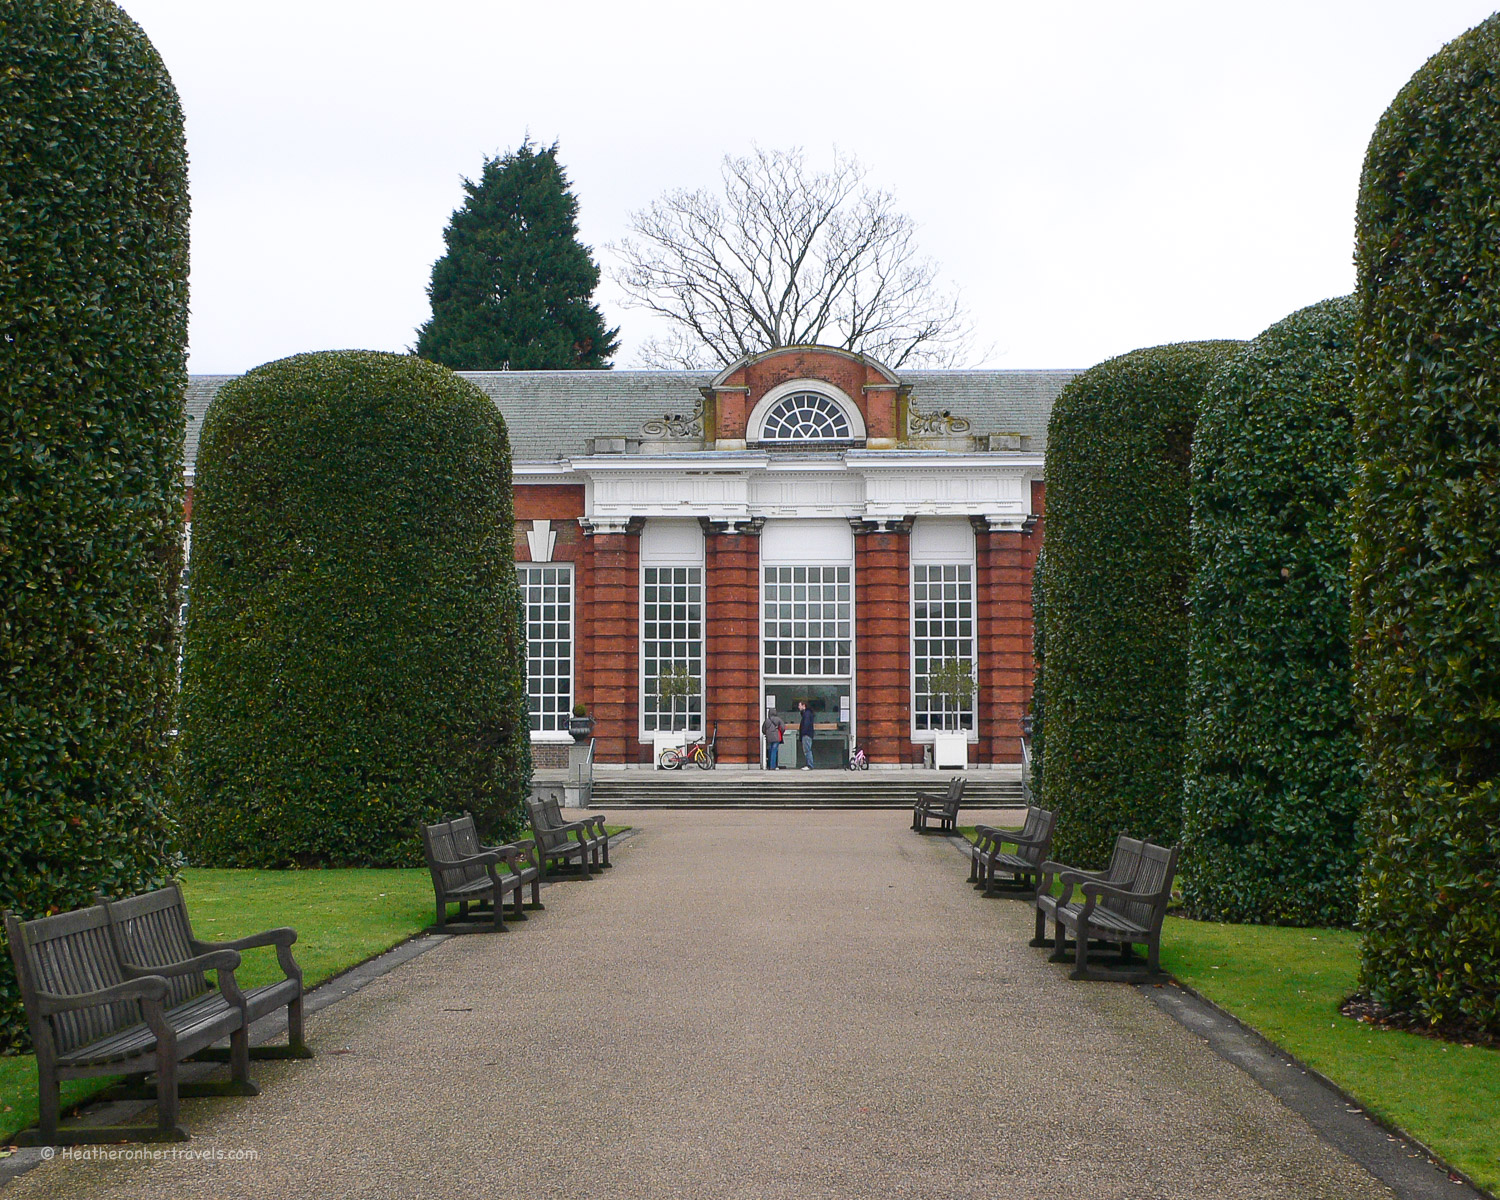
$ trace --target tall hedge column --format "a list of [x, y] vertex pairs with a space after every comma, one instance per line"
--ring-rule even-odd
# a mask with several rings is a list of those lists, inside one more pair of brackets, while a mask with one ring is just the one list
[[1500, 22], [1497, 15], [1444, 48], [1415, 75], [1382, 117], [1367, 151], [1358, 208], [1359, 325], [1355, 416], [1358, 452], [1352, 565], [1356, 697], [1373, 786], [1368, 827], [1371, 842], [1361, 893], [1364, 983], [1379, 1001], [1436, 1020], [1463, 1019], [1500, 1033], [1500, 619], [1500, 385], [1500, 256], [1495, 249], [1495, 196], [1500, 193]]
[[524, 681], [524, 635], [514, 563], [509, 445], [503, 420], [485, 393], [446, 369], [406, 355], [340, 352], [302, 355], [263, 366], [222, 387], [206, 415], [197, 465], [194, 560], [183, 676], [182, 748], [194, 860], [213, 865], [415, 865], [422, 860], [416, 825], [467, 808], [491, 837], [515, 831], [531, 765]]
[[[160, 883], [174, 866], [172, 717], [180, 566], [188, 252], [188, 198], [182, 116], [175, 91], [158, 55], [140, 29], [108, 0], [30, 0], [6, 6], [0, 25], [0, 592], [0, 904], [27, 918], [88, 904], [96, 890], [119, 895]], [[0, 948], [0, 1050], [16, 1045], [25, 1031], [9, 954]]]
[[1074, 377], [1054, 404], [1049, 427], [1047, 463], [1047, 675], [1045, 805], [1059, 813], [1053, 853], [1086, 866], [1103, 866], [1119, 832], [1174, 843], [1180, 834], [1187, 652], [1187, 589], [1191, 574], [1188, 474], [1197, 413], [1208, 381], [1238, 348], [1240, 343], [1210, 341], [1133, 351]]

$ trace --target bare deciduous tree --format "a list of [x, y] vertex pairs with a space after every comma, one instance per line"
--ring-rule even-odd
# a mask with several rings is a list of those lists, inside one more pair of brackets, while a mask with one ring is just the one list
[[869, 355], [887, 365], [955, 366], [967, 355], [972, 330], [956, 292], [938, 286], [936, 264], [917, 256], [915, 221], [896, 210], [892, 193], [864, 186], [866, 171], [855, 158], [836, 154], [831, 171], [808, 171], [801, 150], [769, 151], [758, 148], [749, 156], [723, 159], [724, 197], [703, 190], [670, 192], [632, 217], [632, 236], [608, 247], [619, 262], [612, 276], [628, 297], [627, 304], [651, 311], [673, 323], [671, 334], [649, 340], [638, 354], [644, 365], [667, 369], [727, 365], [745, 356], [781, 346], [823, 343]]

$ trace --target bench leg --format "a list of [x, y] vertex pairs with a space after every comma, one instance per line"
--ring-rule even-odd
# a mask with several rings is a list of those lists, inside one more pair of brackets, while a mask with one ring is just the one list
[[1081, 925], [1076, 932], [1075, 957], [1075, 966], [1069, 977], [1075, 980], [1085, 980], [1090, 978], [1088, 967], [1088, 931], [1086, 926]]
[[259, 1088], [251, 1081], [249, 1072], [250, 1050], [248, 1032], [243, 1026], [230, 1035], [230, 1059], [231, 1086], [227, 1089], [231, 1094], [248, 1095], [259, 1095]]
[[600, 835], [602, 840], [603, 860], [603, 865], [608, 869], [611, 865], [609, 857], [609, 839], [607, 834], [601, 829]]
[[56, 1074], [49, 1070], [38, 1070], [38, 1106], [39, 1110], [38, 1145], [56, 1144], [60, 1115], [60, 1085]]
[[303, 998], [300, 994], [289, 1002], [287, 1009], [288, 1035], [288, 1050], [297, 1057], [312, 1058], [312, 1053], [305, 1040]]
[[1066, 962], [1066, 928], [1061, 919], [1057, 919], [1054, 924], [1053, 954], [1049, 956], [1049, 961], [1056, 962]]
[[174, 1056], [168, 1047], [159, 1044], [157, 1054], [157, 1092], [158, 1128], [163, 1131], [175, 1128], [179, 1125], [179, 1098], [177, 1090], [176, 1067]]
[[1029, 945], [1033, 947], [1049, 947], [1053, 943], [1046, 938], [1046, 914], [1039, 905], [1035, 910], [1035, 926], [1034, 935]]

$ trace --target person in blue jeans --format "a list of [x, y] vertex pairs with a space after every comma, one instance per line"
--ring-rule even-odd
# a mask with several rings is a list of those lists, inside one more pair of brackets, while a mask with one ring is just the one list
[[762, 728], [766, 743], [766, 770], [778, 770], [779, 751], [784, 735], [786, 724], [773, 709], [768, 708], [765, 720]]
[[813, 746], [814, 716], [805, 700], [798, 700], [798, 706], [800, 713], [799, 735], [803, 761], [801, 769], [811, 769], [813, 765]]

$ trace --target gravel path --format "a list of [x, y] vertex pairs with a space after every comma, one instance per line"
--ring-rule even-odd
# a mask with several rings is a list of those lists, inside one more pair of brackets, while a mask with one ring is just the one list
[[640, 811], [621, 817], [639, 828], [602, 879], [550, 887], [545, 911], [507, 935], [452, 938], [311, 1020], [314, 1062], [258, 1064], [259, 1098], [185, 1101], [184, 1118], [195, 1139], [151, 1161], [58, 1161], [29, 1172], [6, 1188], [5, 1198], [395, 1197], [780, 1198], [928, 1197], [1308, 1200], [1392, 1195], [1240, 1072], [1128, 986], [1074, 983], [1025, 943], [1031, 924], [1022, 902], [984, 899], [964, 885], [964, 863], [944, 839], [912, 835], [901, 812]]

